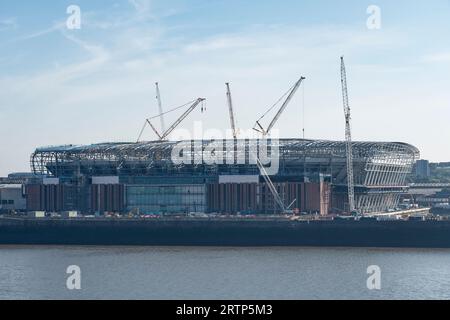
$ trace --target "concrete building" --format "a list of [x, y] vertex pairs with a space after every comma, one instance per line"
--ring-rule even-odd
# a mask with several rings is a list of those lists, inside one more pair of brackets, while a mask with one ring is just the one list
[[428, 160], [417, 160], [415, 166], [416, 177], [420, 179], [426, 179], [430, 177], [430, 164]]
[[23, 190], [23, 185], [19, 184], [2, 184], [0, 187], [0, 212], [22, 211], [26, 211], [26, 199]]

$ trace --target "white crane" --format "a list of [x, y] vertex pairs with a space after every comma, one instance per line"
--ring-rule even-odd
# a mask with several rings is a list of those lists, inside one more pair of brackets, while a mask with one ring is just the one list
[[277, 204], [283, 213], [284, 211], [285, 213], [286, 209], [284, 203], [272, 182], [264, 167], [260, 161], [259, 158], [256, 158], [256, 162], [261, 174], [263, 177]]
[[199, 98], [194, 101], [192, 101], [186, 104], [171, 110], [165, 113], [166, 114], [173, 111], [177, 110], [190, 104], [191, 104], [189, 108], [166, 130], [162, 133], [159, 132], [151, 122], [151, 120], [162, 116], [164, 114], [160, 114], [151, 118], [146, 119], [146, 120], [138, 138], [137, 142], [139, 142], [145, 128], [147, 124], [149, 125], [158, 137], [160, 141], [161, 141], [165, 140], [188, 115], [201, 103], [207, 100], [203, 98]]
[[235, 122], [233, 107], [231, 92], [229, 83], [226, 83], [227, 91], [227, 98], [229, 110], [230, 122], [232, 130], [232, 132], [234, 140], [238, 139], [237, 138], [237, 132]]
[[[302, 82], [302, 81], [306, 79], [305, 77], [301, 77], [288, 92], [281, 97], [266, 113], [257, 120], [255, 125], [253, 129], [258, 132], [262, 133], [263, 136], [269, 135], [270, 132], [290, 102], [293, 97], [300, 86]], [[266, 116], [286, 95], [288, 95], [286, 99], [271, 122], [270, 123], [266, 130], [263, 127], [260, 123], [260, 120]]]
[[281, 210], [282, 213], [292, 213], [292, 210], [289, 209], [293, 206], [292, 205], [298, 200], [296, 199], [295, 199], [286, 207], [276, 188], [270, 178], [265, 168], [258, 157], [256, 157], [256, 163], [260, 171], [260, 172], [263, 177], [273, 196], [276, 203]]
[[156, 89], [156, 97], [158, 104], [158, 108], [160, 116], [161, 126], [161, 131], [165, 132], [165, 124], [163, 111], [162, 106], [161, 96], [158, 82], [155, 83]]
[[349, 104], [347, 84], [345, 64], [344, 61], [344, 57], [341, 57], [341, 78], [343, 98], [344, 111], [346, 127], [345, 133], [346, 141], [346, 157], [347, 177], [348, 195], [349, 209], [350, 213], [354, 214], [356, 209], [355, 206], [354, 183], [353, 168], [353, 156], [352, 147], [351, 124], [351, 112]]

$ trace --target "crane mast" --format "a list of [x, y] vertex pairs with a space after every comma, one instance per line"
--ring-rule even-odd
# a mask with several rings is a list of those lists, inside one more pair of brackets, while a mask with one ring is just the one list
[[262, 175], [276, 203], [281, 210], [282, 214], [288, 214], [292, 212], [291, 208], [297, 200], [298, 199], [295, 199], [286, 207], [284, 202], [277, 190], [266, 170], [264, 166], [258, 157], [256, 157], [256, 163], [261, 175]]
[[230, 122], [232, 130], [232, 132], [234, 140], [238, 139], [237, 138], [237, 135], [235, 121], [233, 107], [231, 92], [230, 88], [229, 83], [226, 83], [227, 91], [227, 98], [229, 110]]
[[161, 135], [150, 121], [149, 119], [146, 119], [146, 123], [148, 123], [151, 128], [158, 137], [160, 140], [164, 140], [163, 139]]
[[256, 158], [256, 162], [261, 174], [263, 177], [273, 196], [275, 201], [283, 213], [287, 211], [283, 201], [280, 196], [270, 178], [259, 158]]
[[344, 111], [346, 126], [345, 132], [346, 142], [346, 156], [347, 178], [348, 194], [349, 210], [351, 214], [356, 211], [355, 204], [354, 186], [353, 165], [352, 138], [351, 133], [351, 112], [349, 104], [347, 84], [345, 64], [344, 61], [344, 57], [341, 57], [341, 78], [343, 98]]
[[157, 81], [155, 85], [156, 87], [156, 97], [158, 104], [159, 114], [161, 115], [160, 117], [161, 125], [161, 129], [164, 133], [165, 129], [165, 125], [164, 116], [162, 108], [161, 94], [160, 93], [159, 84]]

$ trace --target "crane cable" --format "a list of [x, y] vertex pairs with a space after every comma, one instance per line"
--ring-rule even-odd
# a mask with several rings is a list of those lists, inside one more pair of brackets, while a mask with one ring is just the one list
[[170, 110], [165, 112], [158, 115], [153, 116], [147, 119], [147, 120], [151, 120], [162, 116], [175, 111], [180, 109], [186, 106], [191, 104], [192, 105], [196, 100], [196, 99], [174, 108]]
[[282, 101], [284, 97], [285, 97], [292, 91], [295, 86], [295, 84], [291, 87], [290, 87], [288, 91], [284, 94], [268, 109], [257, 121], [258, 122], [264, 118], [272, 109]]
[[146, 120], [140, 132], [137, 142], [140, 142], [141, 138], [148, 123], [148, 121], [162, 116], [180, 109], [186, 106], [191, 104], [191, 105], [197, 100], [193, 100], [191, 101], [186, 103], [180, 106], [176, 107], [158, 115], [148, 118]]

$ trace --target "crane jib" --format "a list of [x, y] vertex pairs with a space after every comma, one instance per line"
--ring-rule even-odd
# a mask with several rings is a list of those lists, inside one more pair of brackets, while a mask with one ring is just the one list
[[266, 112], [256, 123], [261, 129], [262, 132], [264, 136], [268, 135], [277, 122], [297, 91], [301, 84], [306, 78], [302, 76], [295, 84], [289, 92], [286, 99], [285, 100], [273, 119], [272, 120], [267, 128], [268, 129], [263, 129], [263, 128], [259, 122], [276, 104], [281, 101], [281, 100], [286, 94], [282, 96], [279, 101]]

